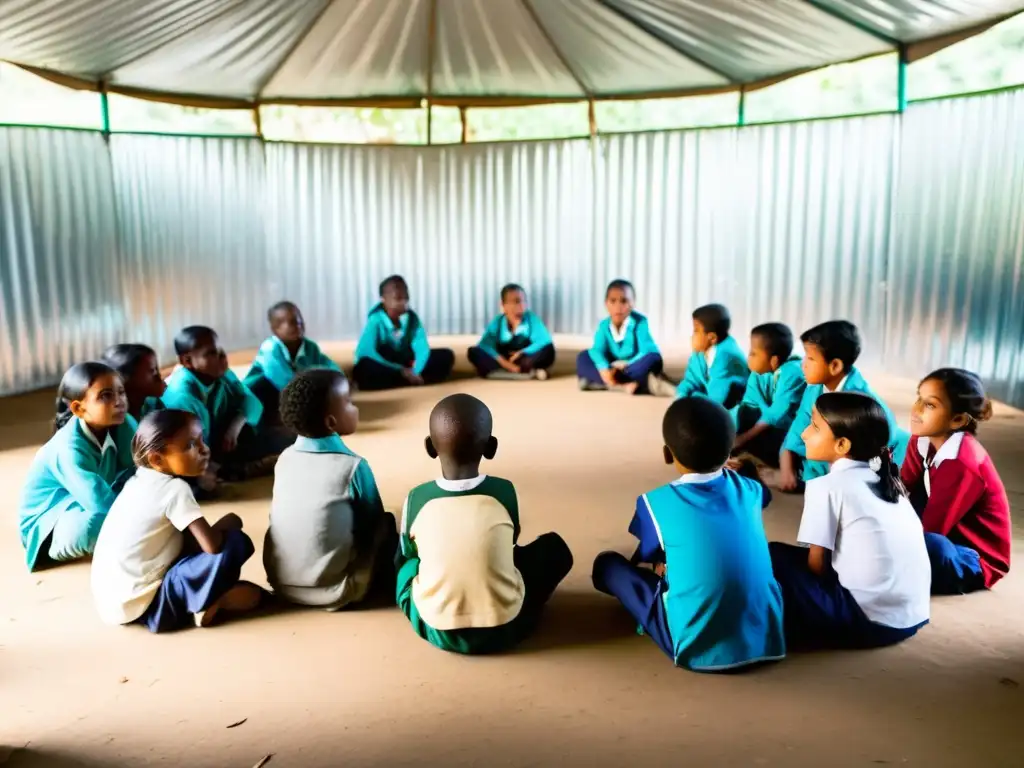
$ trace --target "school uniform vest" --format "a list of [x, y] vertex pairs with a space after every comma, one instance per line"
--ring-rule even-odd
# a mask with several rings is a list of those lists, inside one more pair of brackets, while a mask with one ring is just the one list
[[708, 482], [668, 484], [645, 495], [665, 553], [666, 573], [660, 586], [677, 665], [696, 670], [716, 670], [782, 658], [785, 654], [781, 589], [775, 581], [762, 523], [763, 492], [759, 484], [728, 470]]

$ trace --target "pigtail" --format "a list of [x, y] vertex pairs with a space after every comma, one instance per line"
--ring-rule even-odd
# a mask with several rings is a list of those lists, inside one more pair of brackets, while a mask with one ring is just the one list
[[53, 433], [56, 433], [70, 421], [73, 415], [69, 404], [59, 392], [56, 399], [55, 406], [55, 417], [53, 423]]
[[880, 480], [878, 488], [878, 495], [887, 502], [894, 503], [902, 496], [907, 496], [907, 491], [902, 482], [899, 468], [895, 461], [892, 449], [887, 447], [881, 452], [879, 457], [870, 464], [879, 476]]

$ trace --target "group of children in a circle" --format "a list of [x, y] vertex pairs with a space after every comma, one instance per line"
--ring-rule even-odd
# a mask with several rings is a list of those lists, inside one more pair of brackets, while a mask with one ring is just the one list
[[[567, 544], [554, 532], [521, 546], [518, 499], [513, 483], [479, 472], [498, 449], [487, 405], [464, 393], [443, 398], [431, 412], [426, 451], [440, 462], [441, 477], [410, 490], [399, 522], [384, 510], [372, 471], [343, 441], [359, 423], [348, 379], [306, 334], [298, 307], [282, 301], [267, 313], [271, 330], [244, 381], [233, 374], [213, 329], [191, 325], [175, 337], [178, 366], [165, 383], [154, 350], [139, 344], [117, 344], [101, 360], [69, 368], [59, 386], [53, 437], [37, 453], [25, 482], [20, 512], [21, 537], [30, 570], [91, 555], [92, 592], [100, 617], [110, 624], [142, 623], [155, 632], [214, 623], [221, 614], [255, 609], [268, 595], [239, 574], [256, 549], [233, 513], [208, 523], [196, 501], [217, 493], [219, 483], [275, 473], [273, 496], [263, 555], [268, 581], [279, 599], [334, 611], [370, 598], [397, 602], [418, 635], [444, 650], [473, 654], [508, 649], [533, 631], [543, 606], [574, 562]], [[804, 358], [793, 355], [793, 333], [779, 322], [755, 326], [745, 355], [733, 337], [726, 307], [710, 304], [693, 311], [692, 354], [681, 382], [669, 381], [645, 317], [635, 310], [633, 285], [617, 279], [606, 288], [607, 317], [575, 364], [580, 388], [675, 397], [663, 419], [664, 458], [680, 478], [639, 496], [628, 531], [639, 541], [633, 556], [604, 552], [593, 562], [593, 586], [618, 599], [646, 633], [680, 666], [710, 672], [783, 657], [787, 646], [866, 647], [892, 644], [912, 635], [929, 620], [929, 593], [964, 593], [993, 586], [1010, 569], [1010, 506], [1000, 478], [974, 433], [992, 411], [978, 376], [953, 367], [935, 371], [921, 380], [907, 435], [854, 366], [862, 348], [857, 328], [847, 321], [828, 321], [803, 333]], [[357, 346], [352, 378], [361, 391], [436, 383], [451, 375], [453, 352], [431, 348], [401, 276], [385, 279]], [[481, 377], [544, 380], [556, 356], [551, 336], [517, 284], [501, 290], [501, 310], [468, 356]], [[779, 469], [779, 489], [806, 494], [797, 546], [766, 541], [761, 513], [772, 497], [751, 459]]]

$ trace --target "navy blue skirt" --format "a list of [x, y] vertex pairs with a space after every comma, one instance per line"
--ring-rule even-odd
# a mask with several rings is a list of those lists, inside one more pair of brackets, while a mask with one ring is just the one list
[[225, 533], [222, 551], [216, 554], [201, 552], [182, 557], [167, 571], [159, 589], [146, 611], [137, 621], [154, 633], [171, 631], [194, 625], [194, 614], [204, 611], [238, 583], [242, 566], [254, 553], [254, 544], [246, 534], [239, 530]]

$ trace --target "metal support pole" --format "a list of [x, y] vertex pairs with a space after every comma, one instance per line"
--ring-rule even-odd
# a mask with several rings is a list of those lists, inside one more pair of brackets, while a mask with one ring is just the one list
[[100, 97], [102, 121], [102, 132], [104, 137], [109, 137], [111, 132], [109, 102], [106, 84], [101, 82], [100, 87]]
[[427, 132], [426, 141], [427, 145], [432, 145], [432, 105], [428, 99], [426, 106], [427, 112]]
[[467, 111], [465, 107], [460, 107], [459, 109], [461, 128], [460, 143], [467, 144], [469, 136], [468, 134]]
[[252, 109], [252, 114], [254, 126], [257, 138], [258, 138], [262, 141], [264, 138], [263, 134], [261, 117], [259, 105], [254, 105]]
[[897, 94], [897, 102], [898, 110], [901, 114], [906, 110], [908, 102], [907, 85], [908, 51], [907, 45], [901, 44], [898, 49], [898, 71]]
[[741, 127], [746, 124], [746, 92], [745, 87], [741, 86], [739, 92], [737, 120], [737, 125]]

